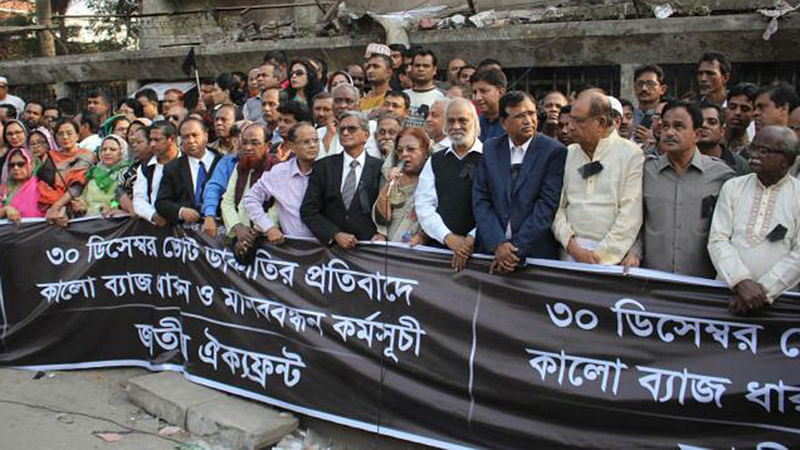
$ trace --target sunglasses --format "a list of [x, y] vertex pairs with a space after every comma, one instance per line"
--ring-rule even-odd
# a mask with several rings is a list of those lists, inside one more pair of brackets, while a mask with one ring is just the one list
[[166, 119], [170, 121], [179, 121], [180, 119], [180, 117], [179, 116], [171, 115], [169, 117], [168, 115]]
[[297, 70], [296, 71], [292, 71], [291, 74], [293, 76], [302, 76], [306, 75], [306, 73], [305, 71]]
[[25, 162], [11, 162], [7, 165], [10, 169], [19, 168], [23, 168], [28, 164]]
[[354, 133], [360, 129], [360, 127], [354, 126], [342, 126], [338, 128], [340, 133], [344, 133], [346, 132], [351, 134]]

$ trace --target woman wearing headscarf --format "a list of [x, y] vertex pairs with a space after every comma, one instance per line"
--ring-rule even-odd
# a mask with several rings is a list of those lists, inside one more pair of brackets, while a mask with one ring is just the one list
[[37, 184], [38, 180], [33, 174], [33, 160], [27, 151], [23, 148], [14, 148], [8, 152], [6, 161], [3, 165], [0, 186], [0, 219], [5, 218], [12, 221], [18, 221], [22, 218], [33, 217], [43, 217], [44, 213], [38, 207], [39, 194]]
[[34, 168], [34, 172], [37, 171], [47, 157], [48, 152], [52, 150], [57, 150], [57, 147], [50, 131], [44, 127], [39, 127], [30, 132], [28, 139], [28, 150], [33, 159]]
[[48, 152], [47, 158], [37, 172], [38, 186], [40, 195], [39, 204], [46, 209], [46, 217], [52, 222], [60, 226], [66, 226], [70, 218], [80, 215], [86, 211], [81, 209], [83, 205], [78, 200], [86, 184], [86, 174], [96, 161], [94, 152], [78, 147], [79, 130], [77, 124], [69, 120], [62, 119], [56, 124], [55, 131], [58, 150]]
[[121, 138], [112, 134], [102, 139], [98, 154], [99, 160], [97, 164], [88, 171], [86, 176], [87, 182], [79, 201], [84, 203], [84, 209], [89, 216], [101, 215], [106, 216], [120, 208], [115, 196], [117, 188], [129, 165], [128, 158], [128, 144]]

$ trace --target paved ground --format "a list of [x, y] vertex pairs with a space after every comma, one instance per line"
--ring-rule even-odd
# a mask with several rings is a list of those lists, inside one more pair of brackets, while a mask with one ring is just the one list
[[[192, 445], [180, 445], [190, 440], [186, 433], [180, 433], [169, 436], [159, 436], [157, 432], [167, 425], [141, 411], [127, 400], [125, 392], [125, 382], [129, 379], [149, 372], [143, 369], [125, 368], [115, 369], [49, 372], [35, 380], [36, 372], [0, 368], [0, 446], [5, 449], [153, 449], [198, 448]], [[115, 442], [107, 442], [98, 437], [99, 433], [117, 433], [121, 438]]]

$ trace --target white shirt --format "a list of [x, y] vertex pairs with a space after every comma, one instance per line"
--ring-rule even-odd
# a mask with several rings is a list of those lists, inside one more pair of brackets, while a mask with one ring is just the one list
[[350, 167], [351, 163], [354, 159], [346, 152], [343, 153], [343, 162], [342, 181], [340, 187], [340, 192], [343, 191], [346, 180], [348, 175], [351, 170], [355, 170], [356, 177], [355, 182], [356, 189], [358, 187], [365, 163], [366, 159], [366, 151], [362, 151], [360, 155], [355, 159], [359, 164], [354, 168]]
[[[800, 280], [800, 181], [788, 174], [774, 185], [765, 188], [755, 173], [729, 179], [721, 189], [712, 221], [708, 243], [709, 254], [718, 274], [718, 278], [725, 281], [732, 288], [745, 279], [750, 279], [759, 283], [766, 289], [767, 297], [770, 303], [784, 291], [796, 285]], [[767, 237], [779, 224], [786, 228], [785, 237], [772, 243]]]
[[83, 148], [89, 150], [93, 152], [97, 152], [102, 142], [102, 138], [100, 138], [98, 134], [93, 134], [88, 136], [78, 144], [78, 148]]
[[200, 159], [190, 156], [188, 156], [188, 161], [190, 169], [192, 179], [192, 183], [193, 189], [197, 186], [197, 179], [199, 171], [199, 164], [202, 159], [206, 174], [206, 182], [211, 178], [211, 167], [214, 161], [215, 156], [210, 150], [209, 152], [206, 148], [204, 156]]
[[[445, 224], [443, 220], [437, 211], [438, 205], [438, 199], [435, 186], [435, 176], [431, 164], [431, 158], [428, 158], [419, 177], [418, 184], [415, 193], [415, 210], [420, 224], [425, 233], [432, 238], [444, 245], [445, 238], [451, 231]], [[471, 152], [475, 152], [482, 153], [482, 144], [476, 136], [475, 141], [471, 148], [461, 157], [450, 147], [444, 152], [451, 152], [460, 160], [467, 156]], [[474, 229], [468, 234], [474, 236]]]
[[516, 146], [513, 142], [510, 137], [508, 139], [510, 151], [511, 151], [510, 158], [510, 164], [522, 164], [528, 147], [533, 139], [533, 136], [525, 142], [520, 146]]
[[452, 142], [448, 136], [445, 136], [443, 139], [433, 144], [433, 151], [434, 153], [439, 151], [448, 149], [452, 146]]
[[0, 100], [0, 105], [5, 104], [11, 104], [16, 108], [17, 112], [17, 118], [21, 117], [24, 111], [25, 105], [25, 101], [19, 97], [11, 94], [7, 94], [7, 95], [4, 99]]
[[[342, 153], [344, 150], [339, 141], [338, 132], [332, 139], [329, 147], [329, 151], [325, 151], [323, 140], [327, 134], [328, 128], [324, 126], [316, 129], [317, 131], [319, 142], [319, 151], [316, 159], [318, 160], [326, 156]], [[374, 137], [377, 129], [377, 123], [374, 119], [369, 121], [370, 135], [365, 145], [366, 152], [371, 156], [380, 159], [384, 159], [383, 155], [379, 150], [377, 142]]]
[[148, 181], [143, 172], [140, 166], [137, 170], [137, 175], [133, 189], [133, 203], [134, 213], [138, 216], [152, 222], [152, 218], [156, 214], [155, 205], [163, 173], [163, 165], [158, 162], [157, 156], [153, 156], [146, 164], [148, 166], [154, 166], [151, 179], [152, 189], [148, 198]]

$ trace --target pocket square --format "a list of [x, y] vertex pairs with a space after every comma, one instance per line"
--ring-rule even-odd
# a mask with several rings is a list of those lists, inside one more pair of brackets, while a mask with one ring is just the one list
[[602, 171], [604, 166], [598, 161], [593, 161], [595, 162], [588, 163], [577, 169], [582, 178], [585, 179]]
[[784, 239], [787, 232], [787, 228], [781, 224], [777, 224], [774, 229], [766, 235], [766, 239], [771, 242], [776, 242]]

